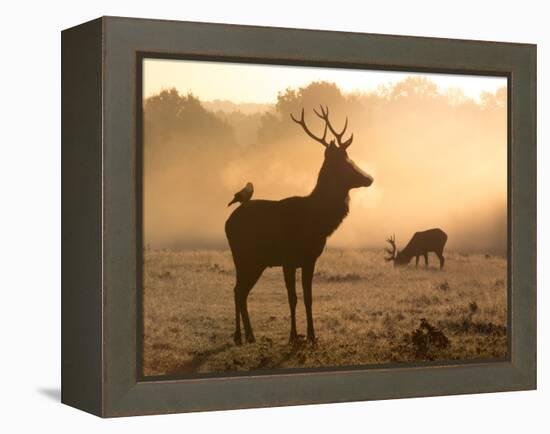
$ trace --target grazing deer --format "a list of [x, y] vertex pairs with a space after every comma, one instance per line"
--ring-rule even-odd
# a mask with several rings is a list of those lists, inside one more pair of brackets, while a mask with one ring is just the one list
[[428, 267], [428, 252], [435, 252], [440, 261], [440, 268], [443, 268], [445, 260], [443, 252], [447, 239], [447, 234], [439, 228], [416, 232], [403, 250], [397, 251], [395, 240], [395, 236], [391, 237], [386, 240], [392, 247], [391, 250], [386, 247], [386, 251], [390, 256], [385, 258], [386, 261], [394, 261], [394, 265], [405, 265], [409, 263], [412, 257], [416, 257], [416, 267], [418, 267], [419, 257], [423, 254], [425, 261], [425, 266]]
[[[329, 121], [329, 110], [321, 106], [321, 112], [313, 111], [325, 123], [323, 137], [318, 137], [309, 130], [304, 119], [304, 109], [299, 120], [291, 115], [292, 120], [301, 126], [307, 135], [324, 146], [324, 160], [318, 176], [317, 184], [309, 195], [302, 197], [294, 196], [279, 201], [261, 200], [249, 200], [235, 209], [226, 222], [225, 231], [231, 250], [236, 270], [236, 282], [234, 294], [236, 327], [234, 337], [235, 344], [241, 344], [240, 318], [242, 318], [247, 343], [255, 341], [247, 308], [247, 297], [266, 267], [282, 266], [290, 310], [291, 324], [289, 342], [295, 342], [297, 338], [295, 309], [297, 302], [295, 276], [297, 268], [302, 269], [302, 282], [307, 322], [307, 339], [314, 343], [315, 339], [312, 312], [312, 282], [316, 261], [323, 251], [327, 239], [339, 226], [349, 211], [349, 189], [370, 186], [374, 179], [359, 168], [348, 158], [347, 151], [353, 140], [353, 133], [348, 140], [342, 141], [347, 125], [347, 118], [341, 133], [336, 132]], [[336, 140], [326, 141], [328, 128]]]

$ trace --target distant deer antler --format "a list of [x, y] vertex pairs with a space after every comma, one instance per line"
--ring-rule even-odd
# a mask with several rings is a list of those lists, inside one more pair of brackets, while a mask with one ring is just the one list
[[386, 248], [385, 251], [391, 256], [383, 258], [387, 261], [391, 261], [395, 259], [396, 250], [395, 235], [393, 235], [393, 236], [385, 240], [392, 246], [392, 249]]

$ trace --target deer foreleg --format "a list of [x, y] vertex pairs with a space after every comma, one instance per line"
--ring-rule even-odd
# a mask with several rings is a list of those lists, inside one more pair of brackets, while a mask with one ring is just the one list
[[307, 321], [307, 337], [308, 341], [313, 342], [315, 341], [315, 336], [313, 323], [312, 310], [312, 282], [315, 264], [311, 263], [302, 267], [302, 281], [304, 301], [306, 313]]
[[296, 290], [295, 283], [296, 285], [295, 278], [296, 268], [289, 266], [283, 266], [284, 277], [288, 295], [288, 300], [290, 309], [291, 319], [291, 325], [289, 341], [290, 343], [295, 342], [297, 338], [296, 323], [296, 309], [297, 299]]

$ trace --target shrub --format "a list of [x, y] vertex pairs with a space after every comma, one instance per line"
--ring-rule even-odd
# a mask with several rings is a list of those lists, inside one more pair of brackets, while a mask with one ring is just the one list
[[472, 320], [473, 315], [478, 311], [478, 306], [476, 302], [475, 301], [471, 301], [473, 302], [470, 302], [468, 307], [469, 309], [468, 321], [471, 322]]
[[448, 291], [450, 288], [450, 286], [447, 280], [444, 280], [444, 281], [440, 283], [437, 285], [437, 289], [444, 291]]
[[355, 282], [360, 280], [363, 278], [359, 274], [355, 273], [338, 274], [340, 273], [330, 274], [322, 271], [316, 274], [316, 278], [328, 282], [332, 282], [336, 283], [343, 282]]
[[415, 358], [433, 360], [436, 358], [438, 352], [449, 347], [450, 342], [443, 332], [437, 329], [422, 317], [420, 325], [411, 335], [411, 341], [414, 348]]

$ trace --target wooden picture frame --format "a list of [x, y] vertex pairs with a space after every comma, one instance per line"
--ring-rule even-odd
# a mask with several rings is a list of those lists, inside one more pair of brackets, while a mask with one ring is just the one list
[[[442, 39], [137, 19], [105, 17], [62, 31], [62, 402], [103, 417], [227, 409], [536, 389], [536, 45]], [[138, 148], [141, 107], [140, 70], [137, 66], [145, 54], [163, 57], [256, 63], [506, 76], [508, 80], [508, 110], [509, 352], [505, 362], [398, 365], [312, 371], [181, 379], [142, 379], [137, 353], [140, 345], [139, 305], [141, 226], [139, 205], [141, 155]]]

